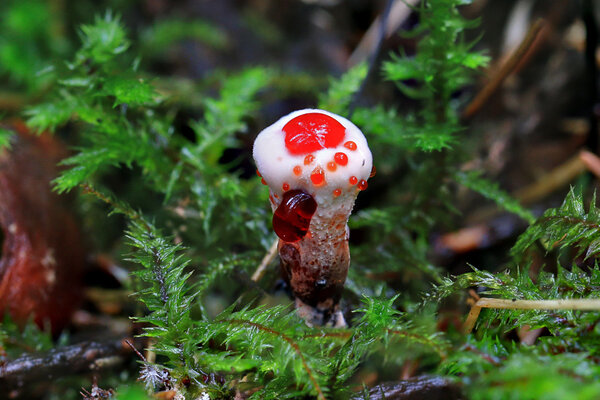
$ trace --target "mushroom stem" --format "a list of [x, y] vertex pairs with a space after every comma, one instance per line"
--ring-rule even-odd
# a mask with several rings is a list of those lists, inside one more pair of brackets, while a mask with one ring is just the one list
[[295, 302], [298, 314], [310, 325], [329, 325], [337, 327], [345, 327], [346, 323], [340, 308], [339, 304], [350, 263], [350, 257], [348, 241], [348, 229], [346, 223], [349, 214], [342, 210], [332, 216], [318, 213], [311, 219], [311, 227], [310, 234], [298, 241], [290, 243], [280, 240], [278, 247], [281, 263], [282, 273], [287, 279], [295, 297]]

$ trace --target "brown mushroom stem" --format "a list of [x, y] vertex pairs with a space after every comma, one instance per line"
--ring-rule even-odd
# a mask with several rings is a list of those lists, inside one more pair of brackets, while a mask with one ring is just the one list
[[328, 325], [338, 327], [345, 327], [346, 323], [339, 305], [350, 262], [348, 239], [348, 229], [346, 222], [350, 211], [342, 208], [334, 215], [322, 215], [318, 209], [311, 222], [310, 233], [297, 242], [291, 243], [280, 240], [278, 248], [281, 261], [282, 272], [289, 284], [295, 297], [297, 313], [312, 326]]

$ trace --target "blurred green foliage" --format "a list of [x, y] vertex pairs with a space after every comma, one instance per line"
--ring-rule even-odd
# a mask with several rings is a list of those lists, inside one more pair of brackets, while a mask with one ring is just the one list
[[[353, 314], [351, 329], [308, 328], [288, 303], [270, 295], [275, 273], [258, 285], [247, 278], [275, 238], [270, 229], [267, 192], [257, 179], [247, 179], [245, 162], [254, 133], [266, 123], [260, 116], [270, 99], [302, 92], [316, 98], [318, 106], [345, 116], [369, 71], [362, 63], [326, 84], [326, 78], [264, 66], [242, 66], [236, 71], [217, 71], [201, 83], [158, 76], [147, 67], [180, 41], [198, 41], [215, 49], [225, 49], [232, 43], [227, 31], [207, 21], [166, 16], [145, 29], [130, 31], [117, 13], [103, 11], [93, 20], [78, 21], [79, 43], [50, 9], [52, 2], [25, 0], [0, 4], [0, 79], [12, 90], [23, 90], [32, 96], [24, 112], [31, 129], [67, 134], [75, 153], [63, 161], [66, 170], [53, 182], [57, 192], [83, 190], [79, 200], [90, 235], [110, 238], [94, 240], [117, 253], [126, 246], [135, 277], [133, 286], [146, 311], [133, 317], [146, 324], [145, 335], [153, 338], [156, 362], [141, 361], [140, 375], [146, 387], [116, 382], [118, 399], [139, 399], [160, 388], [171, 388], [190, 398], [233, 398], [233, 387], [254, 392], [252, 398], [348, 398], [363, 366], [381, 371], [419, 359], [421, 372], [441, 374], [460, 382], [470, 399], [598, 398], [598, 312], [491, 310], [482, 311], [476, 333], [465, 335], [457, 329], [440, 330], [438, 313], [449, 299], [464, 296], [465, 288], [481, 288], [484, 295], [522, 299], [597, 298], [599, 267], [578, 266], [575, 254], [596, 255], [600, 223], [594, 199], [586, 212], [582, 195], [571, 192], [562, 207], [549, 210], [538, 219], [480, 172], [463, 172], [459, 165], [470, 156], [458, 114], [467, 97], [459, 92], [488, 58], [464, 39], [465, 31], [478, 25], [460, 15], [464, 0], [428, 0], [418, 6], [419, 23], [411, 35], [419, 40], [415, 55], [390, 55], [382, 68], [382, 81], [390, 81], [417, 104], [410, 112], [377, 102], [354, 108], [351, 119], [367, 134], [379, 172], [371, 187], [377, 194], [351, 220], [350, 227], [362, 237], [352, 249], [353, 260], [344, 297]], [[431, 259], [431, 233], [458, 214], [454, 204], [457, 185], [471, 189], [532, 224], [514, 246], [508, 271], [497, 273], [477, 269], [457, 277], [446, 277]], [[7, 319], [0, 330], [0, 344], [12, 358], [23, 345], [39, 351], [60, 344], [28, 325], [22, 332]], [[525, 326], [549, 330], [534, 348], [513, 343], [505, 332]], [[560, 262], [531, 277], [534, 243], [551, 253], [560, 248]], [[125, 234], [109, 237], [120, 228], [105, 229], [106, 213], [119, 213], [129, 224]], [[10, 145], [10, 132], [0, 128], [0, 146]], [[386, 285], [385, 274], [396, 274], [394, 285]], [[260, 24], [260, 18], [248, 14], [249, 23]]]

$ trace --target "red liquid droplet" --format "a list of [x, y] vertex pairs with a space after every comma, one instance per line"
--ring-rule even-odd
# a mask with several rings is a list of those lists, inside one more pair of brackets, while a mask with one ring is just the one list
[[282, 187], [283, 191], [288, 191], [290, 189], [290, 185], [287, 183], [283, 183]]
[[265, 182], [264, 178], [261, 178], [261, 182], [263, 185], [267, 185], [266, 180]]
[[335, 119], [325, 114], [319, 113], [308, 113], [296, 117], [289, 121], [283, 128], [283, 132], [285, 132], [285, 144], [290, 153], [294, 155], [300, 155], [310, 153], [325, 148], [332, 148], [338, 146], [345, 136], [345, 127]]
[[328, 162], [327, 165], [327, 169], [332, 172], [334, 172], [336, 170], [337, 166], [335, 162]]
[[341, 166], [346, 166], [348, 162], [348, 158], [346, 154], [341, 152], [339, 152], [335, 154], [334, 157], [335, 162]]
[[257, 168], [256, 173], [258, 177], [262, 177], [262, 176]]
[[357, 146], [355, 142], [351, 141], [346, 141], [348, 142], [344, 143], [344, 147], [348, 148], [349, 150], [354, 151], [357, 149]]
[[273, 227], [275, 232], [282, 241], [289, 242], [295, 242], [307, 235], [311, 219], [317, 208], [317, 203], [311, 195], [301, 190], [296, 189], [287, 192], [283, 195], [283, 199], [273, 215]]
[[333, 196], [336, 197], [340, 196], [342, 192], [341, 189], [337, 188], [339, 189], [335, 189], [333, 192]]
[[302, 172], [302, 168], [298, 165], [293, 168], [293, 173], [297, 176], [299, 176]]
[[358, 182], [358, 180], [356, 176], [351, 176], [349, 179], [350, 186], [351, 185], [356, 185]]
[[376, 174], [376, 168], [373, 164], [371, 172], [369, 177], [371, 178], [375, 176]]
[[306, 156], [304, 160], [304, 165], [309, 165], [313, 162], [315, 158], [314, 155], [310, 154]]
[[358, 185], [358, 189], [362, 191], [366, 189], [367, 189], [368, 185], [367, 181], [365, 180], [361, 180]]
[[321, 167], [316, 167], [318, 168], [315, 168], [310, 176], [312, 182], [315, 186], [319, 186], [323, 184], [325, 181], [325, 177], [324, 172]]

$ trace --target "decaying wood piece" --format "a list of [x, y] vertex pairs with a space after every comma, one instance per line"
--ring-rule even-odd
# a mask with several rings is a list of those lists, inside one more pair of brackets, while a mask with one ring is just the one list
[[60, 331], [66, 324], [82, 298], [82, 276], [85, 259], [81, 236], [74, 217], [61, 198], [51, 190], [51, 181], [57, 174], [56, 164], [65, 154], [64, 147], [50, 135], [33, 136], [22, 125], [15, 125], [17, 132], [10, 149], [0, 150], [0, 315], [7, 311], [15, 321], [21, 324], [33, 315], [35, 322], [42, 327], [49, 323], [54, 333]]
[[461, 393], [460, 388], [455, 384], [444, 378], [431, 376], [422, 376], [396, 382], [384, 383], [376, 386], [370, 389], [368, 397], [362, 395], [352, 398], [355, 400], [361, 400], [367, 398], [371, 400], [456, 400], [464, 398]]
[[18, 398], [26, 395], [32, 390], [31, 383], [48, 382], [59, 377], [100, 370], [120, 365], [126, 357], [134, 353], [124, 339], [119, 338], [105, 341], [90, 341], [53, 349], [45, 353], [39, 354], [28, 354], [0, 366], [0, 397], [6, 393], [11, 398]]

